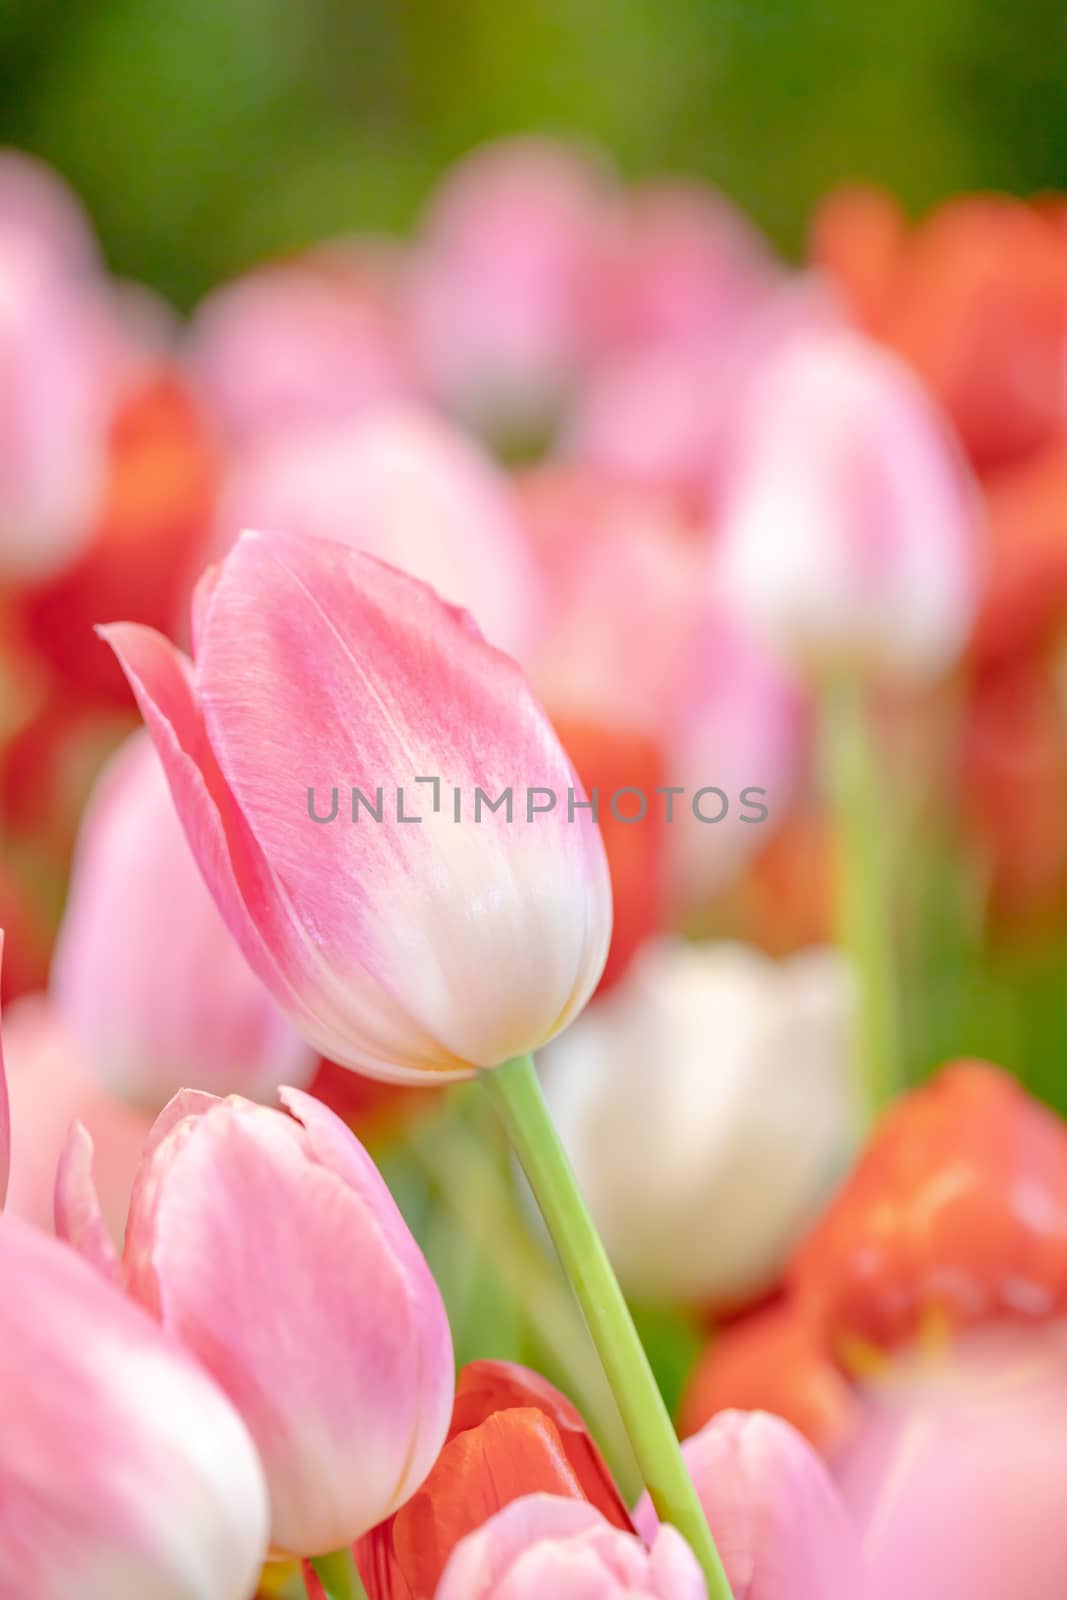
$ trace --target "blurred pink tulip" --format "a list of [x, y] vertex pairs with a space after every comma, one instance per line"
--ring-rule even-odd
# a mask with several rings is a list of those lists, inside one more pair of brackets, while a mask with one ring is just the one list
[[512, 1502], [457, 1545], [442, 1576], [433, 1600], [588, 1600], [705, 1600], [706, 1587], [699, 1565], [680, 1534], [672, 1527], [657, 1529], [650, 1549], [634, 1536], [614, 1527], [588, 1502], [535, 1493]]
[[10, 1600], [241, 1600], [250, 1600], [267, 1550], [267, 1498], [262, 1469], [247, 1431], [230, 1404], [197, 1364], [146, 1315], [62, 1245], [6, 1215], [0, 1223], [0, 1416], [0, 1595]]
[[52, 990], [56, 1005], [103, 1086], [121, 1098], [158, 1112], [181, 1087], [195, 1087], [221, 1093], [242, 1091], [257, 1099], [271, 1099], [280, 1083], [306, 1085], [316, 1070], [318, 1057], [286, 1021], [240, 951], [207, 891], [175, 810], [164, 772], [149, 737], [142, 731], [124, 745], [102, 775], [84, 819], [53, 968]]
[[1067, 1568], [1067, 1488], [1062, 1467], [1067, 1449], [1067, 1328], [1055, 1326], [1042, 1331], [989, 1328], [961, 1339], [950, 1353], [903, 1361], [865, 1391], [859, 1430], [836, 1469], [843, 1496], [863, 1531], [871, 1578], [870, 1600], [945, 1600], [1061, 1600]]
[[[433, 1464], [448, 1429], [454, 1390], [452, 1346], [444, 1306], [426, 1263], [369, 1156], [349, 1129], [321, 1103], [297, 1090], [282, 1090], [290, 1115], [234, 1097], [224, 1100], [191, 1091], [175, 1097], [150, 1134], [131, 1203], [123, 1262], [128, 1289], [198, 1357], [240, 1411], [263, 1457], [271, 1496], [273, 1546], [294, 1554], [317, 1555], [345, 1547], [399, 1507], [417, 1489]], [[57, 1183], [57, 1213], [98, 1260], [91, 1196], [86, 1180], [87, 1148], [75, 1131]]]
[[[820, 1457], [796, 1429], [782, 1419], [763, 1412], [722, 1411], [681, 1447], [736, 1600], [864, 1600], [866, 1580], [858, 1537], [831, 1478]], [[637, 1527], [647, 1539], [656, 1528], [656, 1516], [646, 1495], [634, 1514]]]
[[[153, 631], [125, 623], [108, 629], [160, 751], [184, 824], [209, 885], [246, 955], [298, 1027], [331, 1059], [395, 1082], [465, 1076], [541, 1046], [579, 1012], [598, 981], [610, 935], [610, 889], [603, 846], [589, 810], [570, 811], [569, 791], [578, 781], [515, 664], [483, 643], [470, 621], [419, 582], [331, 541], [247, 534], [201, 584], [195, 621], [196, 667]], [[502, 805], [475, 820], [476, 789]], [[515, 805], [510, 819], [501, 796], [511, 788]], [[353, 807], [351, 785], [364, 797]]]
[[113, 1098], [87, 1062], [80, 1047], [43, 994], [22, 997], [4, 1010], [4, 1039], [13, 1136], [7, 1210], [45, 1230], [52, 1231], [56, 1171], [72, 1122], [78, 1120], [89, 1132], [98, 1152], [99, 1203], [104, 1225], [112, 1240], [122, 1240], [132, 1185], [152, 1116]]
[[522, 531], [506, 477], [472, 441], [428, 411], [400, 405], [380, 408], [365, 417], [291, 430], [248, 455], [234, 474], [223, 502], [219, 523], [226, 549], [243, 528], [282, 530], [295, 536], [326, 537], [368, 552], [434, 585], [443, 598], [469, 610], [489, 640], [511, 654], [524, 655], [536, 633], [540, 616], [539, 576]]
[[0, 364], [4, 377], [0, 401], [0, 577], [34, 581], [64, 569], [89, 542], [104, 482], [106, 433], [113, 393], [102, 309], [95, 286], [71, 274], [56, 256], [52, 243], [19, 223], [4, 223], [0, 216]]
[[538, 425], [552, 412], [578, 375], [593, 334], [590, 317], [596, 262], [614, 193], [611, 177], [594, 161], [545, 139], [520, 138], [481, 148], [452, 170], [431, 203], [412, 266], [412, 312], [418, 345], [436, 395], [460, 414], [505, 434]]
[[959, 657], [971, 626], [976, 602], [977, 564], [976, 501], [950, 430], [908, 371], [891, 356], [852, 331], [814, 329], [795, 333], [767, 356], [743, 390], [718, 512], [718, 563], [724, 586], [740, 610], [773, 647], [809, 665], [868, 665], [921, 681], [945, 670]]
[[189, 362], [231, 443], [243, 447], [299, 424], [346, 420], [376, 405], [413, 392], [416, 385], [388, 267], [368, 255], [336, 246], [261, 268], [212, 292], [196, 311], [189, 336]]
[[30, 234], [46, 246], [49, 254], [69, 272], [83, 269], [96, 270], [100, 264], [99, 251], [91, 222], [76, 195], [53, 168], [24, 151], [11, 148], [0, 148], [0, 229], [14, 225]]
[[737, 325], [776, 285], [780, 273], [765, 242], [750, 221], [721, 196], [699, 184], [665, 180], [638, 187], [621, 202], [599, 266], [598, 291], [590, 312], [596, 326], [598, 343], [609, 348], [632, 349], [651, 346], [724, 343], [733, 336]]
[[[729, 808], [718, 822], [705, 823], [690, 805], [679, 804], [678, 819], [668, 838], [669, 892], [677, 913], [697, 911], [732, 878], [736, 877], [786, 817], [804, 775], [810, 740], [809, 716], [805, 698], [793, 674], [766, 647], [732, 605], [705, 585], [690, 640], [686, 666], [663, 729], [671, 782], [685, 787], [690, 796], [706, 785], [728, 796]], [[717, 815], [723, 801], [712, 792], [700, 806], [702, 816]]]

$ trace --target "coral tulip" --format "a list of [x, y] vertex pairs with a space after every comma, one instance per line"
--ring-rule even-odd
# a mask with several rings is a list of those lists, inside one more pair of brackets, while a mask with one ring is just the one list
[[[369, 1156], [341, 1121], [308, 1095], [288, 1089], [281, 1094], [292, 1116], [234, 1097], [224, 1100], [193, 1092], [177, 1096], [154, 1126], [136, 1183], [127, 1226], [124, 1265], [128, 1288], [201, 1360], [239, 1410], [260, 1450], [271, 1492], [273, 1546], [300, 1555], [320, 1555], [345, 1547], [404, 1503], [429, 1471], [446, 1433], [454, 1385], [451, 1341], [444, 1307], [428, 1268]], [[71, 1231], [91, 1238], [91, 1199], [86, 1201], [85, 1147], [73, 1141], [57, 1180], [57, 1215], [72, 1219]]]
[[665, 938], [642, 949], [624, 981], [595, 1005], [543, 1058], [547, 1097], [588, 1203], [624, 1285], [639, 1296], [734, 1302], [764, 1292], [774, 1281], [847, 1156], [850, 1140], [849, 1033], [853, 1002], [850, 969], [832, 950], [806, 952], [778, 964], [753, 949], [729, 943], [697, 945]]
[[231, 1405], [198, 1365], [144, 1313], [63, 1245], [9, 1216], [0, 1219], [0, 1276], [8, 1289], [0, 1301], [0, 1590], [6, 1600], [145, 1600], [250, 1600], [267, 1548], [267, 1495], [260, 1464], [247, 1431]]
[[541, 1600], [548, 1595], [586, 1600], [705, 1600], [707, 1591], [699, 1566], [681, 1536], [670, 1526], [659, 1529], [649, 1549], [636, 1538], [611, 1527], [592, 1507], [577, 1501], [538, 1494], [512, 1503], [468, 1537], [454, 1551], [433, 1600]]
[[433, 585], [443, 598], [470, 611], [490, 642], [519, 657], [527, 651], [540, 623], [539, 576], [521, 529], [505, 477], [471, 440], [425, 410], [398, 406], [377, 408], [369, 417], [326, 422], [275, 435], [240, 463], [224, 496], [219, 525], [227, 548], [242, 528], [280, 529], [295, 536], [327, 537], [371, 553]]
[[792, 1261], [789, 1277], [800, 1293], [822, 1304], [832, 1339], [850, 1338], [888, 1348], [916, 1337], [932, 1315], [961, 1327], [1005, 1316], [1038, 1321], [1063, 1312], [1067, 1282], [1067, 1126], [1057, 1114], [1030, 1098], [1008, 1074], [981, 1062], [958, 1062], [943, 1070], [934, 1081], [900, 1100], [886, 1115], [852, 1174]]
[[610, 935], [610, 890], [602, 843], [569, 763], [515, 665], [485, 644], [469, 621], [417, 581], [332, 541], [246, 534], [197, 595], [195, 668], [159, 634], [127, 624], [108, 629], [158, 746], [183, 822], [209, 886], [249, 961], [305, 1036], [335, 1061], [396, 1081], [467, 1075], [542, 1046], [580, 1011], [600, 976]]
[[766, 641], [791, 658], [829, 668], [869, 666], [921, 681], [952, 667], [966, 642], [977, 600], [977, 525], [975, 497], [948, 429], [905, 366], [856, 333], [828, 330], [797, 333], [766, 359], [743, 392], [719, 512], [718, 567], [727, 592]]
[[[683, 1452], [729, 1578], [735, 1600], [860, 1600], [864, 1592], [863, 1562], [858, 1537], [826, 1467], [808, 1443], [787, 1422], [761, 1412], [724, 1411], [714, 1418], [701, 1432], [683, 1443]], [[647, 1496], [634, 1517], [647, 1538], [656, 1525]]]
[[270, 1099], [280, 1083], [305, 1085], [317, 1067], [317, 1056], [290, 1027], [234, 942], [203, 882], [177, 816], [160, 762], [147, 735], [141, 732], [124, 745], [102, 776], [85, 817], [53, 969], [53, 992], [57, 1006], [102, 1083], [120, 1097], [159, 1111], [182, 1086]]
[[492, 1515], [518, 1499], [534, 1494], [572, 1497], [591, 1506], [606, 1525], [632, 1533], [632, 1521], [605, 1464], [575, 1408], [540, 1375], [509, 1363], [482, 1361], [467, 1365], [459, 1377], [449, 1436], [422, 1488], [394, 1516], [371, 1531], [357, 1549], [358, 1564], [372, 1600], [431, 1600], [453, 1549]]

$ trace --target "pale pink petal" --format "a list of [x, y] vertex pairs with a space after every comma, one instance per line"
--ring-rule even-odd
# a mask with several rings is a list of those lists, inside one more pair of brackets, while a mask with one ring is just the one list
[[66, 1146], [57, 1167], [55, 1190], [55, 1229], [57, 1236], [66, 1241], [103, 1274], [121, 1287], [125, 1282], [117, 1250], [104, 1220], [92, 1173], [94, 1147], [90, 1134], [80, 1122], [74, 1122], [70, 1129]]
[[0, 1593], [12, 1600], [146, 1600], [246, 1600], [255, 1587], [267, 1544], [267, 1500], [262, 1470], [247, 1431], [230, 1405], [197, 1364], [141, 1311], [66, 1246], [6, 1214], [0, 1221], [0, 1397]]
[[[736, 1600], [863, 1600], [866, 1579], [857, 1533], [823, 1462], [806, 1440], [784, 1420], [761, 1412], [724, 1411], [683, 1444], [683, 1453]], [[647, 1495], [634, 1515], [637, 1526], [647, 1539], [657, 1522]]]

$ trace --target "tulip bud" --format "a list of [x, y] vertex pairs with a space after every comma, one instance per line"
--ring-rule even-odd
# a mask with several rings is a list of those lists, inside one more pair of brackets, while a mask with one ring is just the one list
[[850, 1120], [848, 1045], [852, 999], [849, 969], [836, 952], [814, 949], [778, 964], [753, 949], [727, 942], [701, 945], [664, 938], [641, 951], [626, 976], [544, 1057], [545, 1087], [552, 1113], [621, 1281], [637, 1296], [738, 1302], [771, 1286], [794, 1243], [819, 1206], [848, 1151]]
[[[865, 1582], [858, 1538], [826, 1467], [805, 1439], [785, 1421], [762, 1412], [721, 1412], [698, 1434], [683, 1443], [682, 1450], [730, 1582], [734, 1600], [862, 1600]], [[635, 1521], [646, 1539], [655, 1531], [656, 1519], [647, 1494], [635, 1513]]]
[[249, 1600], [267, 1551], [267, 1496], [261, 1467], [248, 1432], [227, 1400], [193, 1360], [140, 1310], [64, 1246], [8, 1215], [0, 1220], [0, 1277], [7, 1288], [0, 1302], [0, 1595], [12, 1600], [184, 1600]]
[[491, 642], [513, 654], [522, 654], [537, 630], [539, 576], [523, 535], [504, 475], [474, 443], [430, 413], [399, 405], [375, 410], [370, 417], [320, 423], [273, 436], [258, 450], [250, 452], [233, 476], [220, 513], [220, 528], [226, 548], [243, 527], [282, 529], [295, 536], [327, 537], [370, 553], [434, 585], [444, 599], [468, 609]]
[[[429, 1472], [448, 1428], [454, 1385], [452, 1349], [445, 1311], [433, 1278], [374, 1165], [358, 1141], [332, 1112], [299, 1090], [281, 1091], [292, 1117], [233, 1096], [228, 1101], [197, 1093], [179, 1094], [158, 1120], [148, 1144], [131, 1203], [124, 1263], [128, 1288], [199, 1358], [242, 1414], [266, 1467], [272, 1510], [272, 1545], [298, 1555], [319, 1555], [345, 1547], [403, 1504]], [[73, 1143], [60, 1170], [56, 1218], [71, 1217], [79, 1233], [87, 1234], [83, 1155]]]
[[85, 817], [53, 970], [53, 987], [58, 1009], [102, 1082], [117, 1096], [158, 1111], [184, 1085], [222, 1092], [240, 1089], [257, 1098], [271, 1098], [279, 1084], [310, 1082], [318, 1058], [290, 1027], [234, 942], [204, 884], [174, 807], [163, 770], [149, 738], [141, 732], [124, 745], [102, 776]]
[[634, 1536], [612, 1527], [589, 1503], [538, 1493], [513, 1502], [455, 1547], [433, 1600], [544, 1600], [548, 1596], [580, 1595], [581, 1600], [705, 1600], [707, 1590], [699, 1565], [679, 1533], [670, 1526], [659, 1529], [649, 1550]]
[[953, 665], [969, 633], [976, 605], [977, 557], [976, 501], [950, 431], [902, 364], [856, 334], [829, 330], [795, 334], [767, 357], [744, 390], [719, 515], [719, 564], [725, 588], [771, 645], [784, 653], [824, 667], [865, 665], [924, 680]]
[[423, 584], [331, 541], [246, 534], [198, 593], [195, 668], [158, 634], [130, 624], [108, 629], [162, 756], [182, 820], [208, 884], [248, 959], [297, 1026], [326, 1056], [396, 1082], [464, 1076], [540, 1047], [579, 1012], [600, 977], [610, 934], [610, 892], [604, 849], [569, 762], [514, 663], [485, 644], [466, 615], [446, 606]]

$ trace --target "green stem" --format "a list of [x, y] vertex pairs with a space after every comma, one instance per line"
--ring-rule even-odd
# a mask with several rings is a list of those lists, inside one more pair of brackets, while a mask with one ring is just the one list
[[329, 1600], [368, 1600], [367, 1593], [350, 1550], [343, 1549], [328, 1555], [312, 1558], [311, 1563]]
[[900, 1083], [899, 1017], [893, 932], [892, 881], [888, 817], [881, 790], [886, 776], [879, 773], [877, 754], [871, 736], [864, 685], [858, 678], [839, 678], [827, 683], [823, 701], [825, 776], [837, 850], [835, 900], [837, 943], [853, 957], [861, 984], [857, 1047], [863, 1126], [868, 1128], [895, 1093]]
[[732, 1600], [729, 1585], [664, 1403], [615, 1276], [550, 1116], [531, 1057], [522, 1055], [480, 1076], [497, 1110], [530, 1183], [587, 1322], [633, 1446], [634, 1452], [659, 1518], [676, 1526], [691, 1546], [707, 1578], [709, 1600]]

